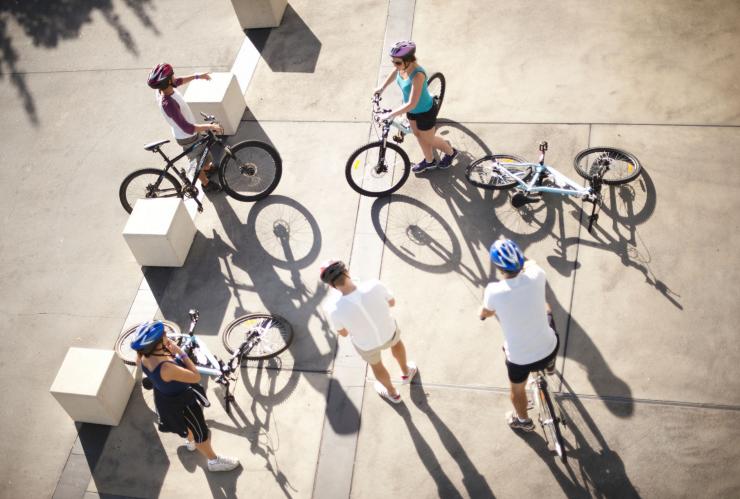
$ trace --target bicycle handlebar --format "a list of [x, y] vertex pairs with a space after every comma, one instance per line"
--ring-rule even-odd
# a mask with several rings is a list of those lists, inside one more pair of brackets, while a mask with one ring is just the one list
[[[386, 109], [380, 107], [380, 102], [382, 101], [382, 97], [376, 93], [371, 100], [373, 105], [372, 114], [373, 112], [373, 119], [378, 123], [381, 121], [379, 115], [392, 111], [392, 109]], [[389, 124], [392, 119], [381, 120]]]

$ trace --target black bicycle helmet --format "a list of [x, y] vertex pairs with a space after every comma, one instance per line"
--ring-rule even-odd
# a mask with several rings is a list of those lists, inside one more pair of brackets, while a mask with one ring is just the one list
[[321, 266], [320, 271], [320, 277], [323, 282], [327, 284], [332, 285], [336, 279], [347, 272], [347, 268], [345, 264], [341, 261], [335, 260], [328, 260]]
[[147, 82], [150, 87], [154, 89], [163, 89], [170, 85], [170, 81], [174, 73], [174, 71], [171, 65], [166, 63], [162, 63], [154, 67], [151, 71]]

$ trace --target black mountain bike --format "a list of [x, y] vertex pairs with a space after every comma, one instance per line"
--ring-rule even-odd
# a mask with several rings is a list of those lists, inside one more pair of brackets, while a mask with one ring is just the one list
[[[170, 140], [163, 140], [146, 145], [145, 149], [154, 153], [159, 153], [166, 162], [164, 169], [147, 168], [134, 171], [123, 180], [119, 189], [119, 198], [124, 209], [130, 214], [137, 199], [145, 198], [164, 198], [169, 197], [192, 198], [197, 204], [199, 212], [204, 208], [198, 198], [197, 178], [204, 166], [210, 150], [215, 145], [222, 147], [224, 154], [218, 166], [219, 180], [227, 194], [240, 201], [256, 201], [269, 195], [277, 186], [280, 180], [282, 171], [282, 161], [277, 151], [269, 144], [253, 140], [244, 141], [231, 146], [226, 145], [223, 138], [208, 130], [202, 137], [173, 159], [168, 158], [160, 148]], [[196, 164], [191, 163], [188, 172], [183, 168], [175, 168], [175, 163], [201, 145], [205, 146]], [[201, 113], [206, 122], [214, 123], [216, 118]]]
[[[377, 94], [372, 100], [373, 105], [372, 119], [381, 128], [380, 140], [374, 141], [359, 148], [351, 154], [346, 164], [345, 172], [347, 181], [352, 189], [361, 194], [372, 197], [379, 197], [391, 194], [401, 188], [409, 176], [411, 165], [407, 154], [398, 144], [403, 142], [405, 135], [413, 133], [406, 118], [402, 119], [398, 117], [390, 120], [381, 120], [379, 116], [392, 110], [380, 107], [381, 97]], [[440, 73], [435, 73], [428, 79], [428, 88], [439, 111], [444, 99], [446, 83], [444, 76]], [[397, 128], [397, 132], [392, 138], [394, 142], [389, 142], [388, 137], [391, 127]]]

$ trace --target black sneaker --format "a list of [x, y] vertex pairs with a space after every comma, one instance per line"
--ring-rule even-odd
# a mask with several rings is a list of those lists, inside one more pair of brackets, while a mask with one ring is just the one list
[[448, 155], [444, 155], [444, 156], [440, 161], [438, 164], [438, 168], [441, 169], [446, 169], [450, 167], [453, 161], [457, 155], [459, 151], [453, 148], [453, 150], [452, 154]]
[[433, 169], [437, 167], [436, 161], [428, 162], [424, 159], [419, 163], [413, 165], [411, 170], [415, 173], [421, 173], [427, 170]]
[[527, 432], [531, 432], [535, 430], [535, 426], [532, 419], [528, 418], [524, 420], [520, 420], [519, 418], [515, 416], [513, 412], [508, 412], [506, 415], [506, 421], [510, 428], [515, 429], [519, 429]]
[[215, 193], [220, 192], [224, 189], [222, 187], [218, 182], [214, 181], [209, 181], [209, 183], [203, 186], [203, 191], [207, 193]]

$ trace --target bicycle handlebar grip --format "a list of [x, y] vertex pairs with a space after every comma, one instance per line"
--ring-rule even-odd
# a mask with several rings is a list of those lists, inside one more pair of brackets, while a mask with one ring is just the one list
[[547, 141], [542, 141], [539, 145], [539, 150], [542, 152], [544, 152], [548, 150], [548, 145]]

